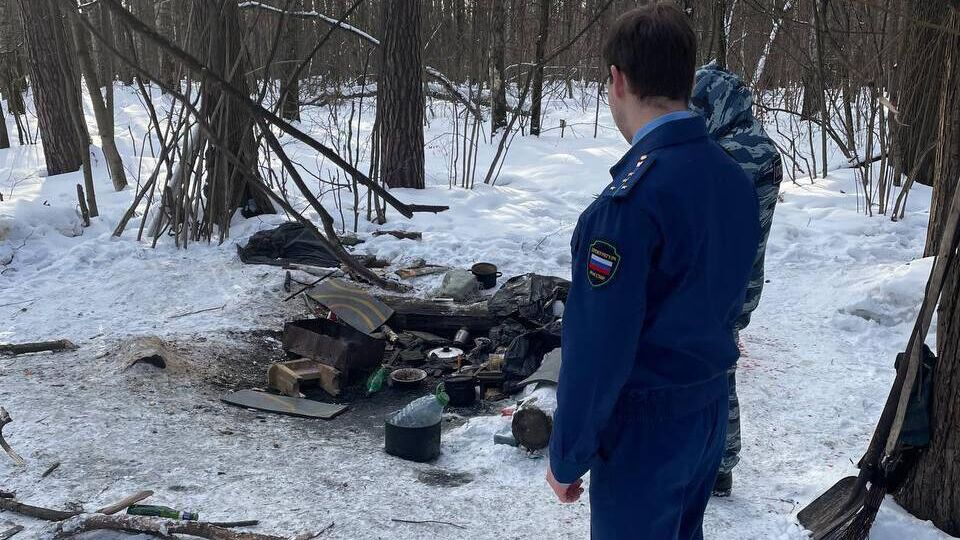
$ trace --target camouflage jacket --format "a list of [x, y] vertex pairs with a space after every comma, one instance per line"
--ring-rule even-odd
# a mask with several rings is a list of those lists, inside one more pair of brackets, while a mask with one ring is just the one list
[[705, 118], [710, 135], [741, 167], [754, 184], [759, 201], [761, 236], [742, 312], [736, 323], [737, 330], [744, 329], [749, 323], [751, 314], [758, 306], [764, 282], [764, 255], [782, 178], [782, 167], [781, 158], [776, 147], [752, 112], [753, 97], [751, 92], [739, 77], [711, 63], [698, 69], [690, 107]]

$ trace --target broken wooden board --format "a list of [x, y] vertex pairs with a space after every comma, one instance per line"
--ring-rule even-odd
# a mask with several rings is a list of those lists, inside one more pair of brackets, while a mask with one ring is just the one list
[[467, 327], [471, 335], [480, 336], [485, 335], [501, 321], [490, 313], [485, 302], [469, 304], [458, 304], [444, 300], [428, 300], [409, 297], [387, 296], [379, 296], [380, 300], [392, 309], [393, 313], [390, 324], [395, 331], [409, 331], [413, 330], [431, 332], [451, 339], [460, 328]]
[[433, 265], [426, 265], [426, 266], [397, 269], [394, 273], [402, 279], [410, 279], [423, 276], [441, 273], [448, 271], [450, 267]]
[[0, 532], [0, 540], [7, 540], [11, 538], [19, 533], [24, 530], [24, 527], [20, 525], [17, 525], [3, 532]]
[[332, 419], [346, 410], [348, 406], [320, 402], [301, 398], [297, 398], [272, 394], [266, 392], [251, 390], [242, 390], [228, 394], [221, 399], [223, 402], [237, 406], [303, 418], [318, 418], [327, 420]]
[[268, 371], [268, 381], [269, 387], [276, 390], [285, 395], [292, 397], [300, 397], [303, 390], [307, 385], [315, 384], [332, 396], [338, 396], [341, 391], [341, 371], [312, 359], [305, 358], [295, 360], [280, 362], [271, 365]]
[[330, 278], [326, 280], [306, 293], [309, 297], [329, 309], [343, 322], [367, 334], [371, 334], [386, 322], [393, 314], [393, 309], [361, 289], [351, 286], [339, 279]]

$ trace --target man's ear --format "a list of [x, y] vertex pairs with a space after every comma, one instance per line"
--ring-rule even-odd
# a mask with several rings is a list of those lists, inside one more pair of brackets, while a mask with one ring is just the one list
[[626, 78], [623, 72], [618, 69], [614, 64], [609, 67], [611, 80], [611, 92], [619, 99], [623, 99], [629, 91]]

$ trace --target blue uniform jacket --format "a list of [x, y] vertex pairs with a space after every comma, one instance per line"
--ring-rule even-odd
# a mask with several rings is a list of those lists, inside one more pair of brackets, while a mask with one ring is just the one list
[[672, 410], [704, 406], [727, 395], [725, 372], [739, 356], [733, 336], [733, 324], [740, 314], [759, 239], [758, 205], [755, 190], [739, 165], [708, 137], [703, 118], [693, 117], [662, 124], [637, 142], [610, 171], [613, 180], [581, 215], [572, 239], [572, 284], [564, 314], [562, 342], [562, 365], [558, 388], [558, 402], [550, 448], [551, 468], [558, 482], [571, 483], [590, 469], [619, 400], [638, 394], [647, 396], [651, 413], [670, 414]]

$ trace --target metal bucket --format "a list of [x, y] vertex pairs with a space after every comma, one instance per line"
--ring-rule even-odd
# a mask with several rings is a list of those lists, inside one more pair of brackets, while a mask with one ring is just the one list
[[428, 427], [410, 428], [395, 426], [388, 419], [385, 423], [385, 451], [389, 454], [404, 459], [416, 462], [425, 462], [432, 461], [440, 455], [441, 434], [441, 421]]

